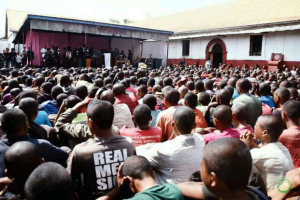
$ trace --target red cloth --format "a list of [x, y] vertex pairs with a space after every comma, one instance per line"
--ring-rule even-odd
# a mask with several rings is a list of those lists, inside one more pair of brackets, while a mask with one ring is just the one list
[[[30, 41], [30, 31], [28, 31], [26, 37], [26, 39], [25, 44], [27, 48], [31, 46], [31, 42], [32, 44], [32, 51], [34, 52], [34, 56], [33, 65], [38, 66], [40, 65], [41, 61], [41, 55], [40, 51], [46, 44], [50, 49], [51, 45], [58, 46], [60, 50], [60, 53], [63, 54], [63, 48], [69, 46], [73, 47], [72, 48], [72, 52], [76, 47], [80, 48], [85, 41], [84, 38], [85, 37], [82, 33], [82, 35], [75, 35], [71, 34], [69, 38], [69, 33], [49, 32], [32, 31], [32, 41]], [[86, 46], [89, 47], [93, 47], [98, 50], [103, 49], [108, 49], [109, 47], [109, 38], [107, 37], [100, 37], [88, 36]]]
[[288, 129], [284, 130], [282, 134], [280, 135], [279, 140], [290, 152], [295, 169], [296, 168], [300, 167], [300, 127], [298, 126], [293, 126]]
[[161, 142], [162, 136], [162, 132], [160, 128], [158, 127], [152, 127], [146, 130], [142, 130], [138, 128], [129, 128], [125, 126], [121, 129], [120, 130], [120, 135], [127, 137], [130, 137], [133, 141], [136, 147], [142, 145], [149, 143], [157, 143]]
[[272, 112], [271, 108], [267, 105], [263, 103], [262, 104], [262, 115], [271, 115], [272, 113]]
[[207, 127], [207, 123], [201, 111], [197, 109], [193, 109], [193, 110], [195, 114], [195, 119], [196, 127], [194, 128], [205, 128]]
[[131, 87], [129, 87], [126, 89], [126, 93], [127, 92], [135, 94], [133, 95], [136, 96], [136, 92], [137, 92], [135, 88]]
[[231, 137], [234, 138], [240, 139], [240, 132], [235, 129], [231, 128], [229, 128], [220, 133], [211, 133], [204, 135], [203, 134], [203, 138], [205, 142], [205, 144], [207, 144], [212, 141], [216, 139], [223, 138]]
[[246, 132], [247, 131], [251, 131], [249, 132], [254, 133], [254, 131], [252, 127], [251, 126], [252, 125], [247, 126], [240, 128], [235, 129], [237, 130], [242, 134]]
[[130, 110], [131, 114], [133, 114], [133, 112], [134, 108], [138, 105], [137, 100], [135, 103], [132, 99], [132, 97], [130, 97], [127, 95], [121, 94], [123, 95], [120, 95], [116, 96], [116, 99], [115, 104], [120, 104], [124, 103], [124, 104], [128, 105], [128, 106]]
[[163, 111], [166, 110], [166, 106], [165, 105], [164, 100], [159, 103], [157, 103], [156, 107], [155, 105], [155, 110], [159, 110]]

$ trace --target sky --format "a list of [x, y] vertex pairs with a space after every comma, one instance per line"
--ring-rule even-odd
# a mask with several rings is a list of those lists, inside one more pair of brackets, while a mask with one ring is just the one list
[[25, 11], [35, 13], [60, 16], [64, 17], [77, 18], [92, 19], [96, 21], [107, 21], [110, 19], [116, 19], [120, 21], [127, 19], [134, 21], [138, 21], [156, 17], [163, 16], [175, 13], [218, 4], [234, 1], [235, 0], [0, 0], [0, 38], [4, 36], [5, 29], [6, 9]]

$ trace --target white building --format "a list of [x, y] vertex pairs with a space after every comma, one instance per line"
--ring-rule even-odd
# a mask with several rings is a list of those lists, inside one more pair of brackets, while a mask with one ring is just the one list
[[300, 67], [300, 0], [240, 0], [224, 4], [192, 10], [171, 15], [132, 23], [131, 25], [144, 28], [161, 29], [174, 32], [169, 38], [167, 53], [168, 64], [173, 64], [178, 63], [184, 56], [188, 64], [204, 64], [208, 57], [211, 59], [215, 67], [220, 63], [236, 66], [241, 66], [245, 63], [249, 66], [257, 64], [261, 67], [268, 64], [273, 53], [279, 54], [283, 54], [283, 64], [285, 64], [290, 68], [294, 66]]

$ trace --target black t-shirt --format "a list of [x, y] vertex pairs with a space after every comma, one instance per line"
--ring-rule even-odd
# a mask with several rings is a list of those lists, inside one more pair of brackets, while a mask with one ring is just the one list
[[9, 57], [11, 61], [15, 61], [16, 59], [16, 52], [10, 52], [9, 55]]
[[46, 139], [47, 137], [47, 133], [45, 129], [39, 125], [32, 121], [29, 121], [28, 133], [31, 139]]

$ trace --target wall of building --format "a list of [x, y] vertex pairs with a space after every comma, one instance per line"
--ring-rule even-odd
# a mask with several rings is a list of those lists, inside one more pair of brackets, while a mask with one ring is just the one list
[[[234, 66], [241, 65], [245, 63], [249, 65], [253, 65], [258, 64], [259, 66], [266, 65], [270, 59], [272, 53], [280, 53], [284, 54], [284, 63], [289, 67], [296, 66], [300, 67], [300, 30], [294, 31], [277, 32], [267, 33], [263, 33], [262, 50], [262, 56], [250, 56], [250, 34], [232, 35], [221, 37], [207, 37], [191, 39], [190, 42], [190, 56], [184, 56], [186, 59], [188, 64], [192, 64], [196, 62], [199, 64], [204, 64], [206, 59], [206, 48], [209, 42], [216, 38], [220, 39], [225, 43], [227, 52], [227, 59], [226, 64], [233, 64]], [[168, 64], [172, 64], [177, 63], [182, 59], [182, 40], [173, 40], [169, 42], [168, 57]]]
[[0, 39], [0, 53], [4, 52], [2, 51], [5, 50], [7, 47], [8, 49], [8, 43], [7, 39]]

